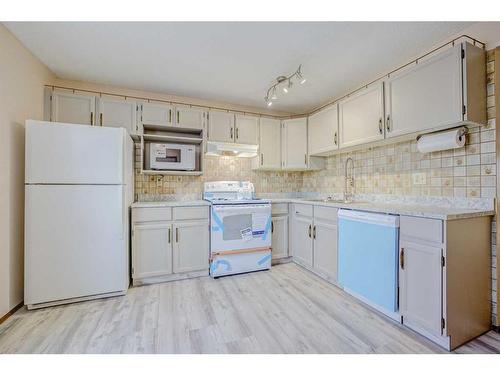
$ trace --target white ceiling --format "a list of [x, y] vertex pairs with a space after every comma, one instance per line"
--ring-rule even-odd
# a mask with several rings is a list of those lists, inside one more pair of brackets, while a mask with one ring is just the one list
[[184, 96], [215, 100], [256, 107], [266, 107], [263, 98], [267, 89], [277, 76], [290, 74], [301, 64], [308, 81], [272, 105], [276, 110], [298, 113], [309, 110], [367, 82], [455, 35], [472, 24], [465, 22], [296, 22], [208, 23], [183, 22], [141, 23], [96, 23], [54, 22], [38, 23], [9, 22], [5, 24], [26, 46], [60, 78], [87, 81]]

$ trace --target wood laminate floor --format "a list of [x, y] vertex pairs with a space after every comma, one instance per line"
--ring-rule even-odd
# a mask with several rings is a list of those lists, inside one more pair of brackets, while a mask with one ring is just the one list
[[[0, 353], [445, 353], [439, 347], [426, 339], [376, 313], [342, 291], [296, 265], [289, 263], [273, 267], [270, 271], [227, 277], [215, 280], [209, 277], [131, 288], [126, 296], [85, 302], [33, 311], [20, 310], [0, 326]], [[490, 332], [460, 348], [455, 352], [464, 353], [500, 353], [500, 334]]]

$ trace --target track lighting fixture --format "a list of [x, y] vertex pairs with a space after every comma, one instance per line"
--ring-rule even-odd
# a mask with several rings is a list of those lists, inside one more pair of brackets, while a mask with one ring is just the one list
[[270, 107], [274, 101], [278, 99], [277, 91], [280, 87], [284, 94], [286, 94], [292, 89], [294, 82], [298, 82], [303, 85], [306, 81], [306, 79], [303, 75], [301, 69], [301, 65], [299, 65], [298, 69], [292, 74], [288, 76], [280, 76], [276, 78], [276, 82], [268, 89], [265, 97], [265, 101], [268, 107]]

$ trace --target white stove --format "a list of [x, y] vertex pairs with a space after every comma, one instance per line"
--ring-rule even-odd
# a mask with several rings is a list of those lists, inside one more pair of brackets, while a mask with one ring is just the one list
[[246, 181], [220, 181], [204, 183], [204, 199], [211, 202], [211, 231], [210, 235], [211, 255], [210, 275], [216, 277], [247, 272], [269, 269], [271, 265], [271, 205], [269, 201], [255, 198], [253, 183]]

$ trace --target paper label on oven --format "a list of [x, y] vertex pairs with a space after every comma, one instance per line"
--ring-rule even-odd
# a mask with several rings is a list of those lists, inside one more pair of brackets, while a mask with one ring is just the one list
[[253, 236], [259, 236], [265, 233], [268, 217], [269, 215], [265, 213], [254, 213], [252, 216], [252, 232]]
[[165, 144], [156, 144], [155, 147], [154, 153], [156, 157], [161, 158], [166, 158], [167, 156], [167, 145]]
[[248, 227], [248, 228], [243, 229], [240, 231], [242, 240], [247, 241], [253, 240], [252, 239], [252, 228]]

